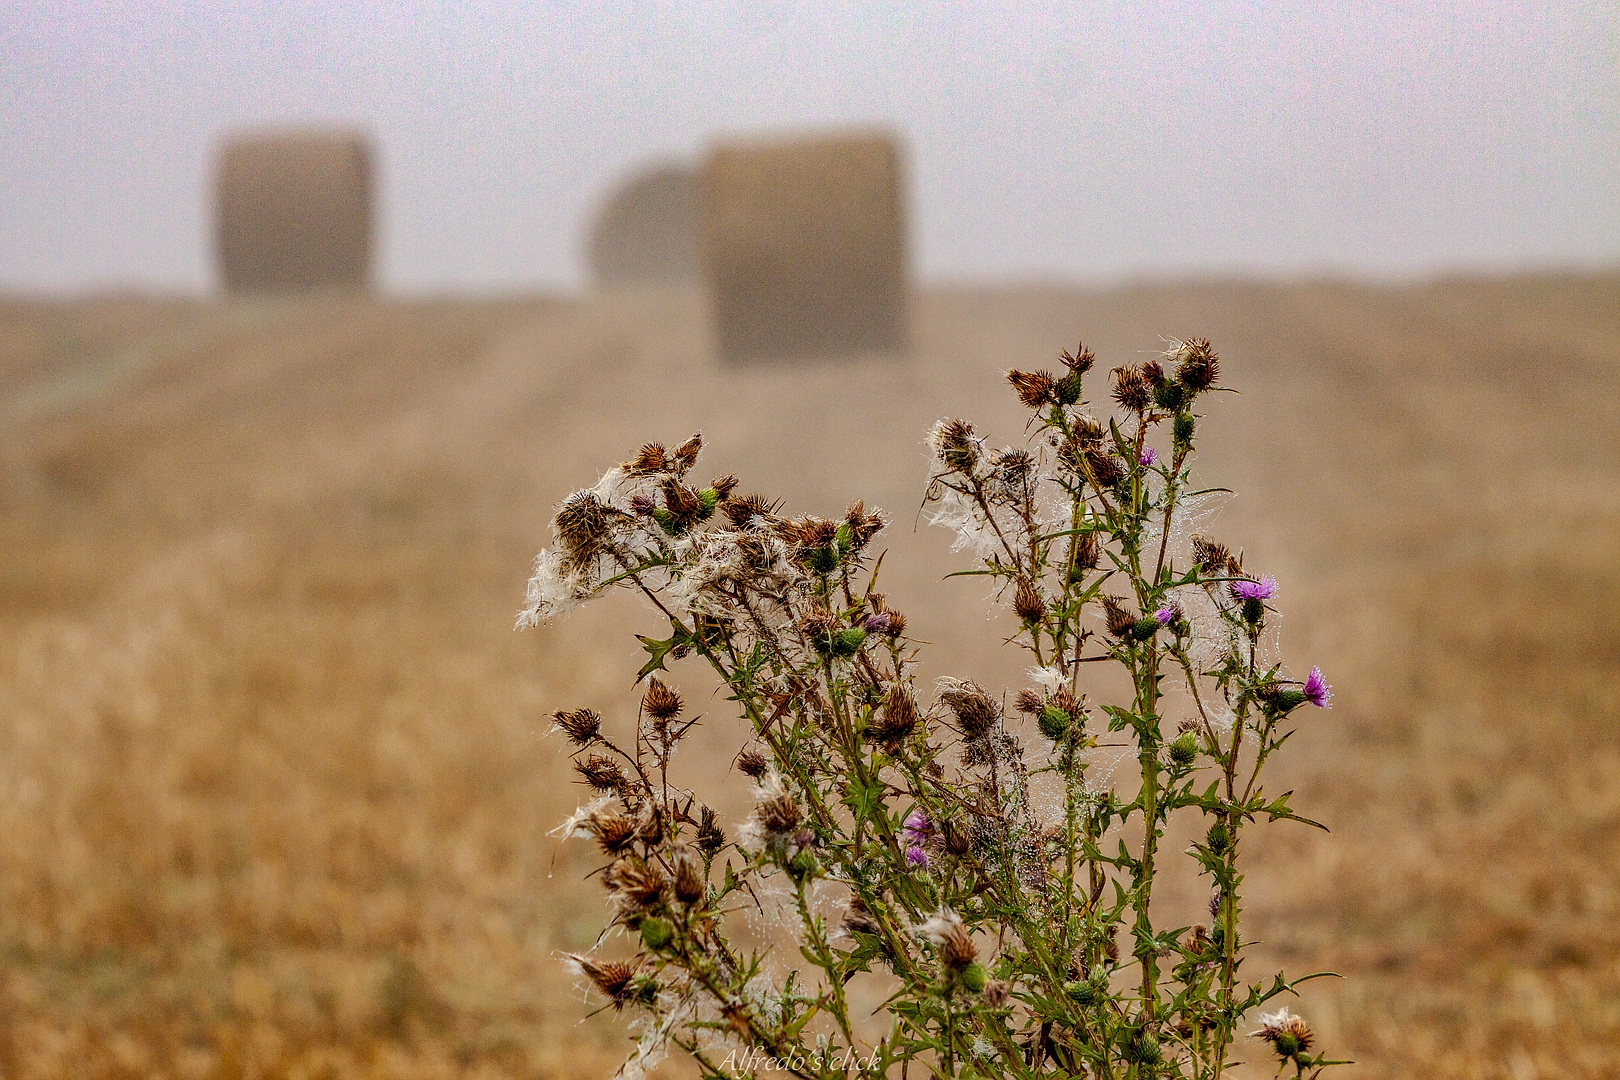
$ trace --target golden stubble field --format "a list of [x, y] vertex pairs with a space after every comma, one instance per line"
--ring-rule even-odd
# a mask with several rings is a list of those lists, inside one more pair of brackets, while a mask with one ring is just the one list
[[[926, 675], [954, 672], [1017, 688], [1022, 658], [994, 647], [1007, 628], [986, 619], [982, 585], [938, 580], [959, 565], [943, 532], [913, 525], [925, 471], [922, 432], [941, 413], [962, 413], [1007, 442], [1019, 437], [1019, 411], [998, 372], [1045, 363], [1081, 337], [1110, 365], [1145, 358], [1168, 335], [1211, 337], [1234, 387], [1205, 425], [1203, 478], [1239, 490], [1213, 530], [1283, 582], [1284, 646], [1296, 667], [1320, 662], [1336, 685], [1337, 707], [1311, 716], [1281, 769], [1301, 811], [1333, 825], [1331, 837], [1277, 825], [1254, 855], [1249, 916], [1268, 963], [1341, 971], [1346, 980], [1315, 983], [1300, 1007], [1367, 1077], [1614, 1077], [1620, 1060], [1620, 276], [1447, 282], [1394, 290], [1336, 284], [1139, 286], [1108, 291], [932, 291], [916, 299], [914, 355], [902, 360], [720, 368], [692, 296], [479, 302], [0, 302], [0, 1074], [9, 1077], [606, 1076], [624, 1042], [607, 1017], [581, 1022], [585, 1007], [554, 955], [592, 942], [603, 909], [588, 857], [544, 835], [577, 799], [546, 710], [589, 703], [623, 724], [647, 610], [625, 597], [521, 636], [510, 627], [554, 501], [645, 441], [706, 433], [704, 473], [730, 471], [799, 510], [833, 513], [857, 495], [894, 513], [884, 580], [930, 651]], [[707, 715], [687, 778], [721, 786], [739, 814], [747, 797], [724, 769], [742, 734], [695, 673], [682, 686]]]

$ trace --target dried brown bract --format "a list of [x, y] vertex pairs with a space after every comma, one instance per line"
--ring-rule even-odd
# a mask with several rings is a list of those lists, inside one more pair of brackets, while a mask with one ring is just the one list
[[1116, 367], [1112, 373], [1114, 381], [1113, 398], [1120, 406], [1130, 412], [1144, 412], [1153, 402], [1152, 386], [1139, 366]]
[[622, 467], [631, 475], [644, 475], [666, 471], [669, 467], [669, 461], [665, 447], [657, 443], [648, 443], [641, 448], [633, 459]]
[[605, 755], [592, 754], [583, 760], [575, 762], [575, 767], [587, 785], [596, 790], [606, 792], [616, 792], [622, 790], [626, 783], [626, 774], [618, 761]]
[[736, 762], [738, 769], [746, 775], [756, 780], [764, 776], [768, 768], [768, 759], [756, 749], [746, 747], [737, 757]]
[[557, 725], [575, 746], [583, 747], [594, 741], [599, 735], [602, 721], [600, 716], [592, 710], [585, 709], [557, 711], [554, 715]]
[[1001, 707], [977, 682], [952, 680], [942, 689], [940, 697], [956, 718], [959, 729], [965, 738], [971, 741], [983, 738], [993, 729], [1001, 717]]
[[1017, 584], [1014, 602], [1014, 611], [1023, 622], [1030, 623], [1038, 623], [1044, 618], [1047, 609], [1045, 602], [1034, 585], [1028, 579], [1020, 579]]
[[700, 432], [695, 434], [672, 452], [670, 467], [677, 475], [684, 476], [695, 464], [702, 449], [702, 437]]
[[916, 730], [920, 719], [915, 703], [909, 690], [899, 683], [894, 683], [889, 689], [883, 705], [868, 725], [867, 734], [869, 738], [891, 750], [897, 747]]
[[596, 962], [584, 956], [574, 955], [569, 958], [600, 992], [619, 1010], [637, 995], [634, 981], [639, 969], [637, 965], [621, 961]]
[[677, 845], [669, 856], [673, 872], [673, 891], [677, 900], [686, 905], [694, 905], [705, 897], [705, 885], [701, 862], [696, 852], [685, 845]]
[[1126, 607], [1124, 598], [1105, 594], [1101, 599], [1104, 608], [1106, 628], [1110, 636], [1119, 639], [1125, 639], [1131, 636], [1137, 623], [1138, 616]]
[[643, 696], [642, 707], [645, 713], [656, 721], [665, 722], [680, 714], [683, 704], [679, 694], [654, 675], [649, 677], [648, 687]]
[[1192, 339], [1181, 344], [1174, 354], [1174, 359], [1177, 363], [1176, 380], [1193, 392], [1201, 392], [1209, 389], [1217, 382], [1220, 372], [1219, 360], [1207, 339]]
[[1051, 373], [1044, 371], [1024, 372], [1013, 369], [1007, 372], [1007, 378], [1015, 389], [1021, 402], [1029, 409], [1039, 409], [1056, 401], [1056, 381]]

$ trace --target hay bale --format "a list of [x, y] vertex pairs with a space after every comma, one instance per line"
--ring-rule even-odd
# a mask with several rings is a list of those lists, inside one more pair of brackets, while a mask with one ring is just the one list
[[700, 177], [703, 263], [712, 293], [714, 328], [722, 356], [731, 359], [904, 350], [906, 283], [900, 156], [893, 138], [874, 133], [772, 143], [717, 145], [710, 153]]
[[362, 289], [369, 283], [372, 251], [372, 174], [370, 149], [363, 138], [347, 133], [287, 132], [237, 138], [226, 144], [219, 156], [216, 195], [216, 251], [221, 277], [228, 292], [277, 292], [335, 288]]
[[588, 257], [594, 279], [601, 285], [677, 284], [695, 281], [699, 273], [696, 179], [689, 169], [663, 164], [633, 177], [610, 197], [597, 216], [588, 241]]

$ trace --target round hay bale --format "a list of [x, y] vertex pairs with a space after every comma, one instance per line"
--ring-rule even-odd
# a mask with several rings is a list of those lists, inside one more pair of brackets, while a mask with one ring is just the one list
[[352, 133], [283, 132], [236, 138], [223, 147], [218, 160], [215, 230], [218, 265], [225, 288], [232, 293], [280, 292], [325, 289], [365, 289], [370, 279], [373, 229], [371, 153], [365, 139]]
[[729, 359], [865, 352], [899, 352], [906, 347], [906, 265], [900, 152], [894, 138], [884, 134], [855, 134], [778, 142], [723, 144], [713, 147], [701, 175], [702, 257], [712, 296], [714, 327], [721, 354]]
[[616, 190], [597, 215], [588, 240], [588, 258], [594, 278], [600, 285], [647, 284], [677, 284], [695, 281], [699, 274], [696, 195], [697, 182], [690, 170], [672, 165], [659, 165], [638, 174]]

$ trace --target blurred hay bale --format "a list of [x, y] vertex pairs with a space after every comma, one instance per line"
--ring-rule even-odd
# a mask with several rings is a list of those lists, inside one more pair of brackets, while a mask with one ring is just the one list
[[598, 214], [588, 240], [588, 259], [595, 280], [601, 285], [644, 284], [676, 284], [696, 280], [699, 270], [696, 178], [688, 169], [664, 164], [639, 173], [614, 192]]
[[239, 293], [296, 291], [329, 288], [362, 289], [369, 283], [372, 246], [372, 170], [370, 149], [362, 136], [336, 132], [284, 132], [236, 138], [225, 145], [219, 157], [216, 196], [216, 246], [219, 269], [226, 290]]
[[712, 149], [701, 174], [702, 256], [712, 295], [714, 326], [721, 354], [728, 359], [903, 350], [906, 342], [904, 221], [898, 146], [887, 134], [869, 134], [766, 143], [718, 145]]

